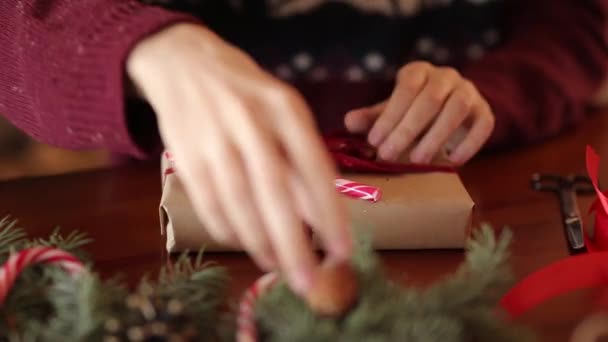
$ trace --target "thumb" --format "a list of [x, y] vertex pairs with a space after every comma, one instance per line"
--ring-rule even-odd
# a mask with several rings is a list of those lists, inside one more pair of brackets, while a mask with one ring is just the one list
[[385, 109], [388, 101], [384, 101], [368, 107], [364, 107], [352, 110], [348, 112], [345, 116], [345, 125], [348, 131], [352, 133], [367, 133], [371, 128], [376, 120]]

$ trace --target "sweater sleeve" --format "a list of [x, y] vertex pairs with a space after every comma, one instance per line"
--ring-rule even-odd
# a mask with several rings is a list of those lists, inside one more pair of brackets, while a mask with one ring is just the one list
[[0, 5], [0, 100], [0, 113], [8, 118], [11, 122], [37, 140], [68, 149], [87, 149], [102, 148], [136, 157], [145, 157], [148, 147], [137, 143], [129, 129], [130, 119], [125, 114], [128, 105], [125, 93], [126, 80], [124, 70], [125, 61], [132, 47], [144, 37], [176, 22], [194, 20], [189, 16], [142, 4], [135, 0], [60, 0], [48, 1], [26, 0], [1, 0]]
[[505, 24], [507, 28], [504, 45], [463, 70], [463, 74], [475, 84], [491, 105], [496, 116], [496, 128], [488, 143], [488, 147], [532, 143], [557, 134], [567, 128], [584, 120], [589, 101], [606, 77], [608, 69], [608, 47], [607, 43], [608, 21], [608, 0], [512, 0], [505, 2], [509, 10]]

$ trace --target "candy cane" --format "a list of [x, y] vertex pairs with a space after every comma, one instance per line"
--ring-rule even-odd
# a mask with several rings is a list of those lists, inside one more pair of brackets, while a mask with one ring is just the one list
[[254, 312], [257, 300], [276, 284], [279, 279], [277, 273], [268, 273], [260, 278], [246, 291], [241, 300], [239, 306], [239, 310], [237, 320], [237, 342], [257, 342], [257, 331]]
[[6, 263], [0, 269], [0, 306], [2, 305], [20, 273], [27, 267], [36, 264], [44, 263], [55, 264], [63, 268], [70, 273], [74, 274], [82, 272], [84, 268], [83, 264], [73, 255], [62, 250], [50, 247], [35, 247], [26, 249], [10, 256]]

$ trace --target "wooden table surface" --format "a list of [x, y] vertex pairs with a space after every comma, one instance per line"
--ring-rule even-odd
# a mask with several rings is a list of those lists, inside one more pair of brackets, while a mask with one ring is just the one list
[[[0, 215], [9, 214], [18, 219], [32, 236], [45, 236], [57, 225], [68, 231], [75, 229], [87, 232], [96, 241], [87, 248], [95, 259], [98, 269], [105, 275], [123, 273], [132, 284], [144, 274], [152, 274], [167, 260], [158, 222], [158, 204], [161, 195], [159, 163], [145, 163], [121, 168], [56, 176], [24, 179], [0, 183]], [[551, 194], [534, 192], [529, 187], [529, 179], [534, 172], [585, 173], [584, 157], [586, 144], [593, 146], [604, 159], [608, 159], [608, 112], [598, 113], [590, 120], [578, 128], [545, 143], [524, 149], [480, 157], [463, 168], [461, 174], [463, 181], [476, 203], [476, 222], [490, 222], [495, 227], [509, 226], [515, 233], [512, 262], [517, 277], [521, 278], [541, 267], [568, 255], [556, 199]], [[582, 291], [549, 302], [522, 317], [521, 322], [532, 327], [547, 341], [566, 341], [572, 330], [581, 319], [592, 310], [593, 291]], [[383, 258], [392, 276], [408, 275], [407, 280], [409, 285], [424, 286], [454, 271], [462, 260], [462, 251], [405, 251], [383, 253]], [[261, 274], [243, 254], [208, 254], [207, 258], [228, 267], [233, 278], [232, 289], [235, 296]], [[593, 198], [580, 198], [579, 204], [584, 212]]]

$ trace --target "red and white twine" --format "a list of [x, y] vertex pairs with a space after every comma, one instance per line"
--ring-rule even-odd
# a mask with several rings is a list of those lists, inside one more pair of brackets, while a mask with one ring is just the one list
[[20, 273], [29, 266], [42, 263], [55, 264], [63, 268], [68, 272], [72, 274], [76, 274], [82, 272], [84, 268], [83, 264], [73, 255], [62, 250], [50, 247], [34, 247], [22, 250], [10, 256], [4, 265], [0, 269], [0, 306], [3, 304]]
[[261, 277], [246, 291], [241, 300], [239, 306], [239, 310], [237, 320], [237, 342], [257, 342], [257, 329], [255, 319], [255, 307], [257, 300], [278, 282], [279, 278], [276, 273], [268, 273]]
[[[380, 200], [382, 195], [381, 190], [379, 187], [372, 186], [345, 179], [337, 178], [334, 183], [336, 190], [341, 193], [349, 197], [371, 202], [376, 202]], [[162, 156], [168, 161], [167, 166], [163, 171], [163, 177], [176, 173], [175, 166], [175, 160], [173, 155], [169, 151], [165, 151]]]

